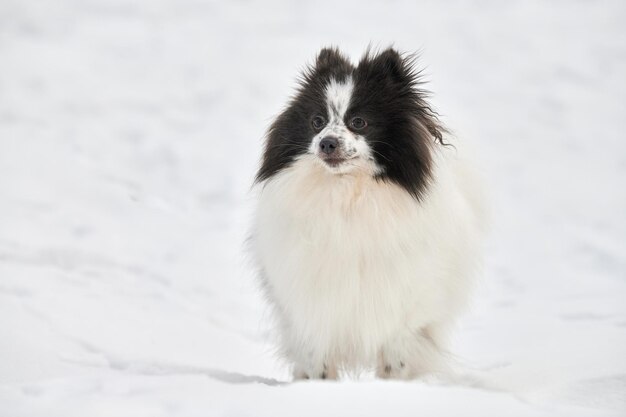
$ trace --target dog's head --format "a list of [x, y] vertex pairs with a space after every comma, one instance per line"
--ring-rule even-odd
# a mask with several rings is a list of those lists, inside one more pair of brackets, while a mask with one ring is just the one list
[[377, 54], [366, 53], [356, 67], [336, 49], [326, 48], [319, 53], [315, 64], [304, 73], [300, 81], [300, 88], [287, 107], [270, 128], [262, 165], [257, 175], [257, 181], [264, 181], [292, 164], [303, 155], [312, 156], [330, 172], [339, 175], [367, 175], [397, 183], [418, 199], [430, 178], [432, 145], [442, 141], [442, 130], [436, 117], [424, 99], [424, 92], [418, 88], [420, 80], [413, 66], [414, 59], [403, 57], [392, 48]]

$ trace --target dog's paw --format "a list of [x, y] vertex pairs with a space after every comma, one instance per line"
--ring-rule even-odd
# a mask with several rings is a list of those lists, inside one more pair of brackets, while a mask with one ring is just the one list
[[293, 375], [294, 380], [306, 380], [310, 379], [333, 380], [337, 380], [338, 376], [337, 367], [324, 364], [321, 366], [311, 366], [305, 367], [301, 366], [297, 366], [294, 368]]
[[399, 360], [393, 361], [388, 361], [382, 360], [378, 365], [376, 371], [376, 377], [383, 379], [409, 379], [413, 377], [411, 372], [404, 361]]

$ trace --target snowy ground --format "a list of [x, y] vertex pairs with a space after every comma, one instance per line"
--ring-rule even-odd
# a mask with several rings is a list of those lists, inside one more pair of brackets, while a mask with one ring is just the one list
[[[250, 2], [57, 0], [51, 1], [1, 0], [0, 5], [0, 416], [225, 416], [416, 415], [573, 416], [622, 415], [626, 414], [626, 5], [623, 1], [601, 2], [413, 2], [306, 2], [296, 3]], [[465, 366], [465, 377], [455, 383], [362, 381], [289, 383], [287, 372], [272, 355], [265, 310], [241, 250], [251, 206], [249, 188], [258, 159], [264, 130], [290, 93], [297, 71], [324, 45], [338, 44], [356, 59], [368, 43], [421, 52], [436, 107], [459, 137], [477, 144], [491, 191], [494, 219], [484, 280], [473, 310], [461, 323], [454, 349]]]

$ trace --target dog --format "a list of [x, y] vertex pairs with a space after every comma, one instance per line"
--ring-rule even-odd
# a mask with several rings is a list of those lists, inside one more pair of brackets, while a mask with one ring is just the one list
[[252, 249], [264, 291], [278, 323], [280, 352], [293, 368], [293, 379], [337, 379], [340, 374], [373, 369], [379, 378], [408, 379], [446, 371], [449, 361], [449, 333], [460, 313], [465, 309], [479, 269], [485, 225], [485, 206], [481, 183], [467, 156], [466, 147], [446, 130], [429, 104], [413, 56], [402, 54], [392, 48], [377, 52], [367, 51], [356, 66], [336, 48], [324, 48], [301, 76], [296, 93], [268, 130], [262, 161], [254, 184], [259, 196], [251, 236]]

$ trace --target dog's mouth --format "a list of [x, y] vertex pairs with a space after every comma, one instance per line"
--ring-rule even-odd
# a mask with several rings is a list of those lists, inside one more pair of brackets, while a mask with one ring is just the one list
[[347, 158], [335, 157], [327, 157], [321, 159], [329, 166], [334, 168], [339, 166], [343, 164], [347, 161]]
[[357, 153], [350, 154], [343, 152], [334, 152], [330, 154], [320, 152], [316, 154], [321, 162], [322, 161], [325, 166], [334, 170], [335, 172], [335, 169], [344, 167], [348, 165], [353, 165], [349, 162], [359, 157]]

